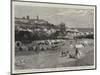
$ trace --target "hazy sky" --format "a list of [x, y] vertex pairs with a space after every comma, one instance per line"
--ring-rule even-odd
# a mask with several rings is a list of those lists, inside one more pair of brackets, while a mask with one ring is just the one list
[[15, 16], [18, 17], [23, 17], [29, 15], [31, 19], [32, 18], [36, 18], [37, 14], [41, 20], [42, 19], [49, 21], [50, 23], [57, 24], [55, 25], [62, 23], [60, 22], [64, 22], [67, 26], [72, 27], [81, 27], [88, 28], [86, 27], [91, 28], [93, 28], [94, 24], [94, 9], [85, 9], [77, 8], [79, 9], [71, 8], [63, 8], [51, 7], [47, 7], [33, 6], [26, 6], [16, 5], [14, 9], [15, 9]]

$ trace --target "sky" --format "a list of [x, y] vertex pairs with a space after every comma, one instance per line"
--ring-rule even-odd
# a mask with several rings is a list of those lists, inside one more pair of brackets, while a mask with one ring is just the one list
[[14, 11], [15, 17], [19, 17], [21, 18], [27, 16], [27, 15], [31, 17], [29, 18], [34, 18], [35, 20], [36, 16], [39, 16], [40, 19], [43, 19], [53, 24], [57, 25], [63, 22], [64, 24], [65, 22], [66, 26], [76, 28], [93, 28], [94, 26], [94, 9], [88, 9], [76, 8], [78, 9], [74, 8], [70, 8], [66, 7], [65, 8], [55, 7], [49, 7], [37, 6], [31, 5], [33, 6], [19, 5], [15, 5], [14, 7]]

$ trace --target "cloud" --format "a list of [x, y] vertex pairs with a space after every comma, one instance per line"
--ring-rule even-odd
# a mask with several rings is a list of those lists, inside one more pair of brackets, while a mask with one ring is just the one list
[[84, 16], [89, 15], [93, 15], [93, 11], [89, 10], [77, 9], [66, 9], [68, 10], [64, 11], [63, 10], [55, 14], [61, 16], [71, 15]]

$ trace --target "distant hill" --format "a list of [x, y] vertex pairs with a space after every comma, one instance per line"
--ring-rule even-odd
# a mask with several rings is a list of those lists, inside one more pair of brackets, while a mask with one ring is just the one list
[[15, 25], [18, 26], [22, 27], [26, 27], [29, 28], [27, 27], [32, 28], [45, 28], [52, 29], [50, 28], [56, 29], [59, 27], [55, 25], [50, 23], [49, 22], [42, 19], [33, 19], [19, 18], [15, 18]]
[[92, 28], [75, 28], [77, 29], [81, 32], [94, 32], [94, 29]]

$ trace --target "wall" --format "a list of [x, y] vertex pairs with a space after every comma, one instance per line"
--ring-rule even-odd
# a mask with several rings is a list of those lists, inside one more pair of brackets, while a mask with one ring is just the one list
[[[10, 16], [10, 0], [0, 0], [0, 75], [9, 75], [10, 73], [10, 37], [11, 39], [10, 34], [10, 29], [11, 31], [10, 26], [10, 20], [11, 22], [10, 18], [11, 14]], [[100, 0], [34, 0], [37, 1], [46, 2], [50, 2], [65, 3], [80, 4], [88, 4], [97, 5], [97, 14], [98, 12], [97, 17], [97, 26], [98, 24], [97, 31], [99, 34], [100, 30], [100, 20], [99, 22], [100, 18], [100, 13], [99, 15], [100, 11]], [[98, 60], [97, 65], [98, 66], [97, 70], [81, 71], [66, 72], [62, 72], [48, 73], [41, 73], [36, 75], [53, 75], [51, 74], [55, 75], [59, 75], [63, 74], [61, 75], [67, 75], [65, 74], [70, 75], [74, 75], [72, 74], [79, 75], [86, 75], [84, 74], [89, 75], [95, 75], [93, 74], [98, 75], [100, 72], [100, 59], [99, 61], [100, 53], [99, 55], [100, 51], [99, 49], [100, 49], [99, 45], [100, 43], [99, 44], [100, 39], [98, 39], [97, 45], [98, 43], [97, 50], [98, 48], [97, 52], [98, 51], [97, 55], [98, 59], [96, 60]], [[98, 33], [98, 38], [100, 38], [100, 36]]]

